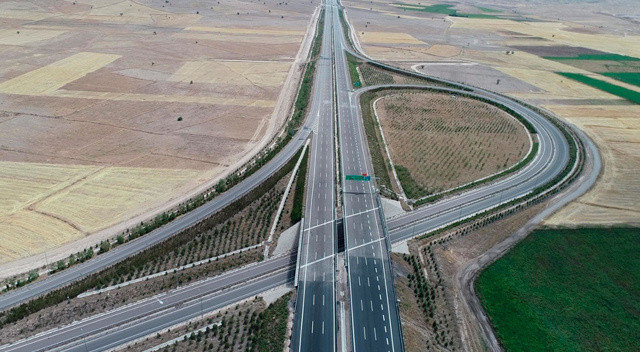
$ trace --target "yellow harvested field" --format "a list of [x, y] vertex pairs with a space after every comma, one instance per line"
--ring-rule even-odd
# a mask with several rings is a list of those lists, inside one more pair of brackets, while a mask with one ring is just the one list
[[278, 3], [256, 3], [249, 0], [225, 0], [223, 4], [182, 1], [94, 0], [55, 1], [41, 0], [20, 1], [10, 0], [0, 3], [0, 167], [0, 275], [11, 275], [31, 265], [40, 266], [46, 252], [57, 260], [106, 238], [112, 238], [126, 227], [132, 227], [176, 206], [213, 185], [218, 179], [246, 163], [268, 143], [284, 124], [306, 62], [299, 49], [318, 3], [306, 2], [286, 7]]
[[120, 57], [119, 55], [85, 52], [81, 52], [43, 67], [26, 73], [4, 82], [0, 83], [0, 93], [30, 95], [39, 95], [52, 93], [65, 85], [78, 79], [107, 65]]
[[176, 194], [190, 188], [197, 179], [200, 173], [192, 170], [153, 169], [137, 168], [107, 167], [79, 181], [73, 185], [42, 200], [33, 206], [35, 210], [49, 214], [62, 219], [73, 219], [73, 223], [84, 232], [89, 233], [94, 232], [137, 215], [138, 209], [149, 209], [162, 204], [167, 201], [168, 194]]
[[194, 40], [202, 40], [225, 41], [231, 42], [252, 43], [262, 44], [266, 43], [273, 44], [280, 44], [299, 43], [303, 37], [299, 36], [293, 36], [255, 35], [242, 35], [223, 33], [185, 32], [181, 32], [173, 35], [174, 38], [178, 38]]
[[47, 95], [53, 97], [90, 99], [115, 101], [152, 102], [198, 103], [199, 104], [220, 105], [241, 106], [264, 107], [271, 108], [275, 106], [275, 100], [269, 100], [237, 97], [209, 96], [166, 95], [154, 94], [130, 93], [101, 92], [83, 91], [70, 91], [61, 89]]
[[569, 26], [563, 23], [542, 21], [534, 22], [515, 21], [499, 19], [478, 19], [458, 17], [448, 17], [453, 23], [451, 28], [459, 28], [475, 30], [479, 30], [494, 31], [498, 29], [505, 31], [512, 31], [546, 39], [556, 43], [573, 46], [577, 45], [593, 49], [600, 50], [625, 55], [640, 57], [640, 37], [632, 35], [626, 36], [617, 36], [601, 34], [589, 34], [566, 30]]
[[[578, 68], [521, 51], [508, 55], [503, 52], [494, 52], [466, 51], [463, 56], [468, 60], [489, 65], [504, 73], [533, 85], [545, 91], [537, 95], [552, 95], [556, 98], [604, 99], [614, 99], [618, 97], [608, 93], [565, 77], [558, 75], [554, 71], [578, 73], [587, 75], [619, 85], [624, 85], [610, 78], [599, 75], [594, 75], [590, 72]], [[531, 97], [536, 95], [524, 93]]]
[[181, 82], [195, 82], [228, 85], [253, 85], [261, 87], [274, 87], [282, 85], [292, 63], [275, 61], [267, 62], [233, 61], [221, 61], [209, 61], [187, 62], [171, 76], [170, 81]]
[[176, 170], [66, 165], [23, 163], [19, 162], [0, 162], [0, 263], [42, 252], [124, 220], [169, 200], [169, 195], [192, 187], [202, 173], [191, 170]]
[[417, 39], [409, 34], [405, 33], [395, 32], [367, 32], [365, 31], [363, 35], [362, 32], [358, 32], [359, 39], [362, 43], [367, 44], [375, 43], [382, 44], [411, 44], [422, 45], [426, 44], [426, 43]]
[[363, 47], [367, 54], [379, 60], [386, 61], [413, 61], [436, 60], [440, 57], [431, 54], [428, 48], [424, 47], [385, 47], [379, 46], [367, 45]]
[[97, 168], [88, 166], [54, 165], [12, 162], [0, 162], [0, 263], [14, 259], [38, 253], [84, 235], [72, 226], [58, 219], [31, 211], [27, 209], [41, 198], [51, 195], [78, 180], [92, 173]]
[[21, 45], [28, 44], [39, 41], [46, 40], [56, 37], [66, 32], [67, 31], [61, 30], [41, 30], [23, 29], [18, 32], [18, 31], [10, 29], [6, 29], [4, 30], [0, 30], [0, 45]]
[[599, 146], [604, 165], [601, 178], [592, 190], [548, 219], [546, 223], [552, 225], [603, 224], [618, 223], [638, 223], [640, 218], [640, 177], [640, 122], [637, 117], [639, 110], [637, 106], [569, 106], [551, 105], [546, 107], [575, 124], [590, 135]]
[[5, 263], [20, 258], [38, 254], [48, 250], [53, 249], [61, 245], [83, 237], [82, 233], [73, 227], [63, 221], [54, 218], [50, 216], [31, 211], [21, 211], [7, 215], [0, 213], [0, 263]]
[[121, 13], [123, 17], [148, 17], [152, 15], [167, 14], [169, 13], [161, 11], [136, 3], [137, 2], [127, 0], [104, 6], [95, 6], [88, 14], [92, 16], [120, 16]]
[[5, 3], [0, 3], [0, 18], [4, 18], [24, 20], [29, 20], [38, 21], [52, 16], [51, 14], [40, 12], [24, 10], [11, 9], [9, 3]]
[[391, 4], [391, 6], [402, 8], [405, 8], [422, 9], [425, 7], [420, 5], [416, 5], [401, 3], [403, 4]]
[[197, 26], [190, 26], [183, 29], [186, 31], [211, 32], [219, 33], [240, 34], [265, 35], [269, 35], [280, 36], [284, 35], [303, 36], [304, 32], [303, 31], [289, 30], [260, 29], [247, 28], [231, 27], [219, 27]]
[[[607, 99], [612, 99], [617, 98], [616, 96], [562, 76], [550, 71], [542, 70], [528, 70], [524, 68], [506, 68], [498, 66], [497, 69], [511, 76], [524, 81], [546, 91], [537, 95], [539, 96], [549, 94], [558, 99], [563, 98], [598, 99], [602, 98]], [[534, 94], [529, 95], [534, 97]]]
[[96, 168], [91, 166], [69, 165], [56, 165], [29, 163], [11, 162], [2, 161], [0, 164], [0, 214], [10, 214], [26, 208], [43, 197], [53, 193], [94, 172]]

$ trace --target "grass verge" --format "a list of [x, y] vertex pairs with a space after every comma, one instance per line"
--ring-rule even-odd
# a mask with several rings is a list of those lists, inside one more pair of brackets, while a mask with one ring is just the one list
[[362, 86], [362, 84], [358, 70], [358, 66], [362, 65], [362, 62], [358, 61], [355, 57], [347, 52], [346, 55], [348, 63], [349, 69], [350, 78], [351, 78], [352, 87], [358, 88]]
[[270, 304], [264, 312], [260, 313], [252, 335], [254, 351], [261, 352], [278, 352], [283, 351], [286, 335], [288, 315], [289, 315], [288, 304], [293, 294], [289, 293]]
[[637, 350], [640, 339], [640, 265], [640, 230], [636, 228], [583, 228], [555, 230], [549, 229], [535, 231], [502, 258], [486, 269], [476, 281], [477, 292], [505, 349], [509, 351], [576, 351]]
[[392, 190], [391, 181], [387, 164], [384, 154], [384, 147], [382, 143], [382, 139], [379, 135], [378, 126], [373, 109], [372, 103], [379, 95], [379, 91], [373, 90], [365, 92], [360, 96], [360, 100], [363, 123], [370, 151], [372, 164], [374, 169], [374, 174], [380, 179], [380, 190], [382, 195], [393, 199], [397, 199], [397, 195]]
[[298, 172], [295, 188], [293, 202], [293, 207], [291, 213], [291, 220], [294, 224], [301, 220], [303, 213], [304, 198], [306, 179], [308, 164], [309, 149], [307, 150], [301, 162]]

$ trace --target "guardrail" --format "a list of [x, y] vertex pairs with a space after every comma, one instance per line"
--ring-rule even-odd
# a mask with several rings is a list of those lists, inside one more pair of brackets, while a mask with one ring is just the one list
[[300, 224], [299, 237], [298, 246], [296, 250], [298, 253], [296, 257], [296, 264], [294, 280], [294, 287], [298, 287], [299, 282], [299, 278], [300, 260], [301, 256], [299, 252], [302, 246], [302, 242], [304, 233], [304, 225], [305, 221], [304, 217], [302, 218], [301, 219]]

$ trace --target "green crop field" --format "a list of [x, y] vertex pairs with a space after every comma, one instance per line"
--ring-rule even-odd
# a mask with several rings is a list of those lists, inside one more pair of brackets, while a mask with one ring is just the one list
[[604, 73], [599, 73], [601, 74], [629, 84], [631, 84], [640, 87], [640, 73], [636, 72], [608, 72]]
[[481, 274], [476, 283], [477, 292], [489, 316], [498, 337], [506, 351], [639, 351], [640, 331], [640, 238], [640, 228], [586, 228], [584, 229], [538, 230], [517, 245], [506, 255], [490, 266]]
[[482, 11], [484, 12], [495, 13], [499, 13], [503, 11], [499, 10], [485, 7], [478, 6], [477, 8]]
[[575, 56], [544, 56], [543, 58], [551, 60], [557, 60], [555, 61], [564, 60], [593, 60], [616, 61], [640, 61], [640, 59], [638, 58], [623, 55], [615, 54], [582, 54]]
[[[500, 18], [499, 16], [487, 14], [465, 14], [457, 12], [457, 10], [452, 8], [455, 5], [447, 4], [437, 4], [426, 6], [422, 5], [418, 5], [399, 3], [392, 3], [395, 5], [404, 10], [416, 11], [443, 14], [451, 16], [461, 17], [476, 18], [491, 18], [496, 19]], [[479, 8], [480, 10], [486, 12], [499, 12], [501, 11], [484, 8]]]
[[556, 72], [556, 73], [568, 78], [572, 79], [609, 93], [620, 97], [628, 100], [637, 104], [640, 104], [640, 93], [635, 91], [624, 88], [610, 83], [586, 76], [586, 75], [574, 73], [562, 72]]

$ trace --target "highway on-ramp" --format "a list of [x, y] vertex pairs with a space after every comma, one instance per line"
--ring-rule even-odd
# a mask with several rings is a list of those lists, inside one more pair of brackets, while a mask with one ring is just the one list
[[[327, 166], [333, 158], [333, 140], [326, 146], [326, 134], [320, 134], [329, 127], [333, 131], [332, 111], [326, 115], [327, 104], [332, 105], [332, 98], [318, 90], [332, 92], [334, 87], [327, 87], [332, 71], [327, 74], [323, 65], [331, 66], [333, 56], [323, 49], [314, 86], [314, 101], [305, 126], [291, 143], [267, 165], [238, 185], [212, 201], [146, 236], [36, 283], [0, 296], [0, 309], [6, 308], [111, 265], [163, 240], [216, 211], [248, 192], [287, 162], [303, 144], [313, 128], [314, 132], [308, 192], [320, 198], [310, 204], [314, 196], [309, 196], [305, 217], [312, 222], [306, 225], [305, 235], [308, 252], [301, 258], [308, 277], [301, 276], [301, 283], [325, 272], [320, 285], [310, 285], [300, 291], [328, 292], [329, 286], [333, 290], [330, 303], [325, 295], [325, 308], [311, 308], [319, 297], [302, 293], [305, 303], [299, 308], [309, 313], [306, 322], [313, 321], [313, 333], [317, 332], [316, 320], [325, 322], [325, 335], [311, 336], [311, 323], [301, 326], [301, 332], [308, 328], [307, 334], [293, 335], [292, 348], [301, 338], [306, 340], [298, 344], [298, 350], [330, 350], [335, 347], [335, 327], [327, 328], [329, 321], [335, 324], [334, 249], [333, 224], [326, 226], [320, 219], [333, 223], [335, 216], [333, 205], [333, 166]], [[513, 100], [491, 92], [452, 82], [465, 90], [449, 90], [459, 94], [474, 94], [512, 108], [535, 126], [540, 150], [531, 162], [516, 173], [499, 180], [425, 206], [389, 221], [390, 236], [393, 243], [442, 227], [527, 194], [554, 179], [569, 163], [569, 145], [558, 128], [537, 112]], [[387, 326], [391, 346], [400, 329], [392, 330], [394, 324], [391, 307], [395, 302], [385, 251], [381, 252], [384, 233], [374, 200], [374, 191], [369, 184], [350, 181], [343, 188], [351, 304], [353, 345], [356, 350], [385, 350], [386, 340], [379, 341], [381, 345], [370, 342], [382, 337]], [[13, 351], [22, 342], [36, 343], [21, 350], [36, 351], [35, 346], [53, 345], [53, 336], [58, 336], [58, 344], [65, 341], [86, 342], [90, 350], [100, 350], [104, 346], [126, 342], [138, 336], [154, 332], [198, 315], [198, 311], [209, 310], [251, 296], [267, 287], [292, 280], [281, 272], [273, 278], [255, 278], [245, 291], [220, 290], [223, 284], [208, 286], [200, 291], [181, 291], [179, 300], [185, 302], [165, 315], [158, 313], [153, 299], [133, 304], [126, 309], [138, 309], [136, 315], [149, 317], [134, 321], [117, 310], [64, 327], [9, 346], [0, 346], [0, 351]], [[343, 180], [345, 173], [372, 173], [366, 143], [362, 133], [358, 97], [362, 90], [351, 94], [343, 84], [349, 81], [342, 50], [344, 42], [332, 2], [325, 12], [325, 38], [334, 35], [335, 63]], [[125, 329], [107, 330], [96, 323], [100, 319], [112, 325], [126, 322]], [[331, 242], [309, 246], [316, 234]], [[388, 279], [386, 288], [370, 281], [379, 272], [379, 280]], [[278, 272], [261, 262], [261, 272]], [[359, 289], [363, 278], [370, 278], [365, 289]], [[317, 186], [320, 180], [332, 182], [331, 186]], [[323, 192], [310, 191], [312, 186], [325, 187]], [[315, 266], [315, 250], [322, 265]], [[378, 302], [383, 305], [378, 312], [372, 305]], [[199, 305], [198, 297], [203, 297], [204, 308]], [[306, 321], [298, 313], [296, 322]], [[41, 336], [48, 336], [50, 340], [42, 340]], [[332, 229], [319, 231], [324, 226]], [[394, 350], [401, 348], [399, 341]]]

